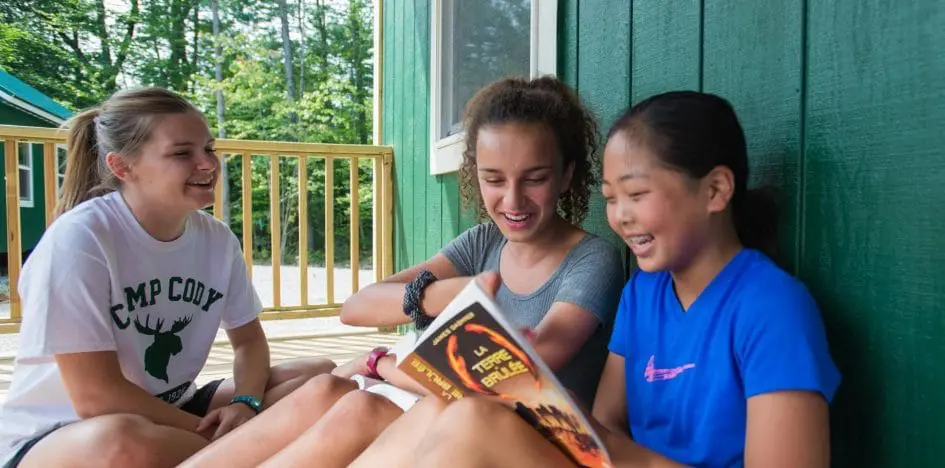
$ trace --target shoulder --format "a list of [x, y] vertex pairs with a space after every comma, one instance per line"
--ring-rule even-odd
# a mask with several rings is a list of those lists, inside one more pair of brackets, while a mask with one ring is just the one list
[[571, 261], [574, 263], [591, 263], [607, 269], [617, 268], [622, 271], [623, 267], [623, 260], [621, 252], [614, 244], [604, 239], [593, 234], [588, 233], [575, 245]]
[[496, 224], [490, 221], [488, 221], [473, 226], [464, 231], [460, 236], [464, 236], [487, 239], [498, 238], [504, 237]]
[[455, 242], [468, 245], [473, 245], [484, 248], [500, 243], [505, 238], [499, 229], [494, 223], [490, 221], [472, 226], [459, 235], [455, 240]]
[[190, 224], [199, 232], [209, 236], [212, 240], [216, 240], [229, 242], [238, 240], [228, 225], [202, 210], [198, 210], [190, 215]]
[[792, 309], [800, 307], [816, 307], [813, 298], [808, 289], [800, 280], [781, 268], [761, 252], [753, 250], [746, 252], [747, 257], [737, 280], [738, 284], [736, 289], [740, 297], [739, 303], [742, 307], [761, 308], [776, 310]]
[[105, 245], [110, 245], [114, 239], [122, 234], [121, 223], [113, 202], [106, 196], [92, 199], [82, 203], [60, 216], [53, 222], [42, 236], [39, 246], [46, 245], [51, 247], [63, 246], [80, 251], [85, 251]]
[[747, 335], [765, 332], [766, 329], [780, 329], [786, 331], [816, 330], [822, 327], [819, 307], [809, 290], [801, 281], [782, 269], [762, 253], [756, 251], [752, 251], [733, 288], [737, 294], [733, 312], [736, 333]]

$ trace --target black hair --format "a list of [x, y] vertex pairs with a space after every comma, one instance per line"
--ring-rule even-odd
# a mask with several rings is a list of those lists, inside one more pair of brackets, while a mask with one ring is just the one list
[[694, 179], [701, 179], [716, 167], [725, 166], [733, 172], [735, 188], [731, 203], [736, 231], [743, 245], [761, 250], [775, 258], [777, 254], [778, 208], [773, 191], [769, 188], [748, 189], [749, 168], [745, 136], [734, 109], [725, 99], [713, 94], [691, 91], [673, 91], [649, 97], [626, 111], [608, 131], [608, 139], [619, 132], [629, 132], [634, 138], [638, 138], [652, 150], [665, 166], [683, 173]]

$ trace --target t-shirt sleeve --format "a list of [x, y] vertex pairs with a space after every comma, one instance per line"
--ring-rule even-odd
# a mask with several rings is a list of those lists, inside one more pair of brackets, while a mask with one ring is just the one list
[[111, 322], [122, 328], [129, 326], [130, 319], [122, 304], [111, 307], [109, 274], [104, 253], [97, 237], [88, 227], [63, 221], [66, 225], [60, 225], [48, 230], [24, 267], [18, 289], [22, 302], [21, 344], [19, 357], [23, 360], [46, 357], [56, 354], [117, 350]]
[[231, 233], [231, 241], [233, 252], [232, 269], [223, 311], [221, 325], [226, 330], [237, 328], [246, 324], [257, 318], [262, 309], [261, 302], [253, 285], [246, 266], [238, 240]]
[[633, 304], [631, 291], [633, 287], [634, 277], [631, 277], [630, 281], [627, 282], [620, 297], [613, 329], [608, 348], [610, 352], [621, 356], [627, 358], [629, 353], [627, 347], [629, 338], [630, 326], [629, 322], [631, 317]]
[[555, 302], [564, 302], [576, 305], [592, 313], [602, 325], [609, 327], [616, 312], [624, 282], [623, 265], [618, 250], [606, 241], [593, 238], [570, 264], [563, 277], [561, 285], [555, 298]]
[[466, 230], [446, 245], [441, 252], [453, 265], [459, 276], [471, 276], [481, 273], [482, 263], [491, 238], [495, 234], [492, 230], [499, 231], [489, 223], [484, 223]]
[[757, 291], [747, 297], [735, 329], [736, 351], [744, 382], [746, 398], [769, 392], [798, 390], [818, 392], [830, 403], [840, 382], [840, 375], [829, 352], [824, 326], [816, 303], [805, 287], [797, 281], [779, 285], [768, 285], [764, 291]]

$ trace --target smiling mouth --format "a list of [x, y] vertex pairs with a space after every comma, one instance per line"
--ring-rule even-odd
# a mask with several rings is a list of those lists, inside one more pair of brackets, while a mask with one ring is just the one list
[[520, 223], [525, 221], [531, 217], [531, 214], [520, 214], [514, 215], [506, 213], [505, 212], [504, 216], [507, 220], [516, 223]]
[[654, 239], [653, 235], [646, 234], [644, 235], [636, 235], [628, 237], [627, 240], [628, 244], [632, 247], [637, 246], [644, 246], [650, 244]]

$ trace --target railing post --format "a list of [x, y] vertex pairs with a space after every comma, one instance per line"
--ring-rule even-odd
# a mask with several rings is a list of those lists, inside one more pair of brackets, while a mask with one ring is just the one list
[[47, 141], [43, 147], [43, 154], [44, 168], [43, 173], [45, 204], [45, 220], [47, 228], [52, 223], [57, 202], [58, 167], [56, 153], [56, 143]]
[[273, 281], [273, 307], [281, 307], [281, 238], [280, 187], [279, 158], [278, 154], [269, 155], [271, 159], [270, 206], [270, 214], [271, 220], [270, 224], [272, 277]]
[[326, 301], [329, 305], [334, 304], [334, 216], [333, 209], [334, 187], [333, 166], [334, 161], [332, 155], [325, 155], [325, 257], [326, 279]]
[[350, 198], [350, 265], [352, 272], [352, 280], [351, 293], [352, 295], [359, 290], [359, 243], [360, 226], [359, 209], [359, 161], [357, 157], [352, 157], [350, 165]]
[[243, 211], [242, 216], [243, 236], [243, 247], [244, 261], [248, 270], [249, 279], [252, 279], [253, 263], [252, 206], [251, 173], [251, 155], [246, 152], [241, 153], [242, 163], [242, 182], [241, 186]]
[[21, 318], [20, 299], [18, 293], [18, 283], [22, 260], [20, 225], [18, 147], [16, 138], [6, 138], [4, 145], [4, 160], [6, 183], [7, 246], [8, 280], [10, 303], [10, 316], [13, 321]]
[[308, 278], [307, 274], [308, 258], [308, 252], [307, 247], [309, 235], [308, 228], [308, 203], [307, 180], [307, 157], [301, 154], [298, 158], [298, 185], [299, 189], [298, 193], [299, 213], [299, 263], [300, 285], [300, 303], [303, 307], [308, 305]]

